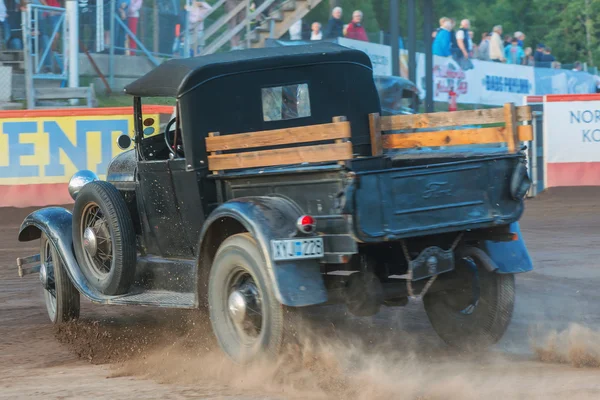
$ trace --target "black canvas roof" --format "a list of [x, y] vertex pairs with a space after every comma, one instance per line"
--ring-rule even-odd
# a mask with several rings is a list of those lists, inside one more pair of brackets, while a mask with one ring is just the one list
[[173, 59], [163, 63], [142, 77], [125, 87], [125, 92], [130, 95], [142, 97], [178, 97], [206, 81], [226, 75], [250, 72], [254, 70], [264, 70], [327, 63], [347, 63], [360, 64], [372, 70], [371, 62], [365, 53], [332, 43], [316, 43], [307, 45], [265, 48], [242, 50], [220, 53], [184, 59]]

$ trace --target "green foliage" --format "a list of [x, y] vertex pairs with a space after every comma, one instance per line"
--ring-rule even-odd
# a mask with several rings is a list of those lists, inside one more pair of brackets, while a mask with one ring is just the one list
[[[443, 16], [454, 18], [458, 24], [463, 17], [470, 19], [475, 34], [475, 38], [478, 43], [482, 33], [491, 31], [493, 25], [502, 25], [505, 34], [512, 34], [518, 30], [526, 34], [526, 45], [534, 48], [539, 42], [550, 46], [555, 57], [563, 63], [572, 63], [576, 61], [588, 62], [589, 65], [596, 65], [600, 60], [600, 44], [597, 36], [600, 32], [600, 20], [596, 17], [600, 12], [600, 0], [434, 0], [434, 25]], [[306, 18], [308, 22], [317, 21], [326, 24], [332, 3], [340, 4], [344, 11], [343, 18], [344, 22], [350, 22], [352, 10], [359, 9], [364, 12], [364, 24], [367, 31], [372, 34], [380, 30], [389, 31], [389, 0], [328, 0], [320, 3]], [[400, 33], [406, 37], [407, 1], [398, 0], [400, 9]], [[422, 1], [416, 0], [417, 8], [417, 39], [423, 39]]]

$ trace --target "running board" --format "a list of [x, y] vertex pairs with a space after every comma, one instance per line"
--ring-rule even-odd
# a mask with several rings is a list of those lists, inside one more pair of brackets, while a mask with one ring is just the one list
[[196, 308], [195, 293], [184, 293], [160, 290], [143, 290], [140, 288], [134, 287], [131, 293], [119, 296], [111, 297], [99, 302], [100, 303], [114, 305], [132, 305], [151, 306], [165, 308], [170, 308], [191, 309]]

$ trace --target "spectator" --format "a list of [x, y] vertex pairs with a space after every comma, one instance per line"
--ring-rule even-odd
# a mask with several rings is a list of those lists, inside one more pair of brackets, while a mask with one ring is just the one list
[[456, 25], [455, 21], [454, 19], [450, 19], [451, 26], [450, 30], [451, 48], [451, 52], [454, 57], [458, 59], [460, 51], [456, 38], [456, 34], [454, 30]]
[[515, 36], [512, 40], [511, 45], [505, 48], [505, 57], [508, 64], [512, 64], [521, 65], [525, 56], [523, 49], [518, 45], [518, 40]]
[[352, 19], [347, 28], [346, 33], [346, 38], [357, 40], [369, 42], [365, 29], [362, 24], [363, 13], [359, 10], [355, 10], [352, 15]]
[[438, 56], [445, 57], [449, 57], [451, 54], [451, 35], [450, 31], [452, 26], [450, 19], [445, 17], [440, 19], [440, 29], [438, 29], [437, 33], [433, 42], [432, 50], [433, 54]]
[[[137, 37], [137, 31], [138, 23], [140, 15], [140, 9], [142, 8], [143, 0], [130, 0], [129, 6], [127, 12], [127, 20], [128, 28], [131, 32], [131, 33]], [[130, 54], [135, 56], [135, 50], [137, 49], [137, 45], [133, 38], [129, 36], [129, 49], [132, 50]]]
[[468, 34], [471, 42], [472, 48], [469, 56], [470, 58], [474, 58], [476, 53], [478, 52], [478, 46], [474, 41], [474, 32], [471, 30], [469, 30]]
[[561, 63], [557, 61], [553, 61], [552, 63], [551, 61], [551, 68], [554, 69], [561, 69], [562, 67]]
[[492, 38], [491, 36], [489, 47], [489, 56], [491, 61], [498, 62], [505, 62], [504, 48], [501, 36], [502, 34], [502, 26], [498, 25], [493, 28]]
[[[124, 54], [125, 40], [125, 36], [124, 31], [120, 24], [115, 23], [115, 29], [114, 36], [115, 40], [114, 47], [115, 48], [114, 53], [120, 55]], [[127, 19], [127, 9], [129, 4], [129, 0], [118, 0], [115, 2], [116, 12], [116, 17], [125, 23]]]
[[581, 71], [583, 70], [581, 62], [577, 61], [574, 64], [574, 68], [571, 70], [576, 71]]
[[471, 38], [469, 34], [470, 25], [470, 21], [467, 19], [463, 19], [459, 29], [456, 33], [455, 38], [456, 36], [457, 46], [460, 51], [458, 52], [459, 58], [469, 59], [469, 56], [472, 51], [473, 47]]
[[545, 47], [542, 55], [540, 59], [540, 67], [549, 68], [547, 67], [552, 67], [552, 63], [556, 61], [555, 57], [551, 54], [551, 48], [549, 47]]
[[325, 29], [324, 36], [325, 39], [334, 39], [339, 37], [343, 37], [343, 31], [342, 12], [342, 7], [336, 7], [332, 9], [332, 14], [329, 20]]
[[489, 46], [491, 35], [488, 33], [483, 33], [482, 35], [482, 39], [478, 48], [478, 53], [477, 55], [478, 59], [485, 61], [489, 61]]
[[504, 48], [511, 45], [512, 43], [512, 37], [509, 35], [505, 35], [504, 38]]
[[288, 32], [290, 36], [290, 40], [295, 41], [303, 40], [302, 39], [302, 20], [300, 19], [290, 26]]
[[522, 47], [520, 48], [524, 48], [524, 46], [525, 34], [519, 31], [518, 31], [516, 32], [515, 32], [514, 36], [518, 41], [518, 46]]
[[190, 7], [185, 6], [188, 13], [188, 26], [190, 38], [190, 48], [194, 56], [200, 55], [204, 47], [204, 20], [207, 14], [212, 8], [208, 3], [198, 0], [194, 0]]
[[525, 56], [523, 60], [523, 65], [530, 66], [535, 66], [535, 60], [533, 55], [533, 51], [531, 47], [527, 47], [525, 50]]
[[8, 44], [10, 40], [11, 36], [11, 30], [8, 18], [7, 10], [6, 5], [4, 0], [0, 0], [0, 25], [2, 25], [2, 33], [3, 45], [5, 49], [8, 48]]
[[323, 36], [321, 29], [321, 24], [318, 22], [313, 22], [311, 26], [311, 33], [310, 40], [322, 40]]
[[[229, 20], [228, 24], [231, 31], [238, 25], [244, 21], [245, 17], [245, 6], [233, 17]], [[225, 5], [225, 9], [227, 15], [242, 3], [242, 0], [226, 0]], [[230, 41], [231, 49], [236, 50], [241, 49], [240, 40], [240, 34], [238, 33], [232, 37]]]
[[542, 57], [544, 53], [544, 45], [540, 43], [540, 44], [537, 45], [536, 50], [534, 55], [534, 59], [536, 63], [542, 62], [541, 61]]

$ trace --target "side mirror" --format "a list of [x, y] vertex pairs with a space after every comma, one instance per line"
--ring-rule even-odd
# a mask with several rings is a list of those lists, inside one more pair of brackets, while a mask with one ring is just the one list
[[130, 137], [127, 135], [122, 135], [118, 137], [117, 142], [118, 147], [122, 150], [124, 150], [128, 149], [131, 145], [132, 141]]

